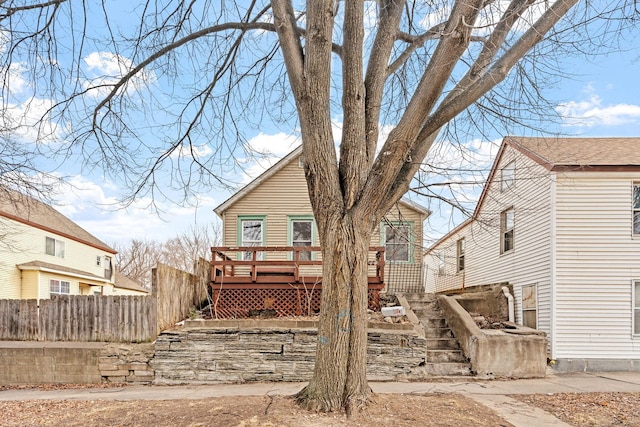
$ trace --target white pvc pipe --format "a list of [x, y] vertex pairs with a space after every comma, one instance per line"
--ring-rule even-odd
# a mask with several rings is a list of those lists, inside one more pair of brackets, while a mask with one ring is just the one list
[[502, 288], [503, 293], [507, 299], [508, 301], [508, 312], [509, 322], [515, 322], [515, 316], [514, 301], [513, 297], [510, 293], [508, 287], [504, 286]]

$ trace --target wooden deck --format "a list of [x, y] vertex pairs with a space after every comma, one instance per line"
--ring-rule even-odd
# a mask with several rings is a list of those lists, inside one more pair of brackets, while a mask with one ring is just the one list
[[[301, 246], [263, 247], [254, 246], [250, 247], [212, 247], [211, 276], [211, 295], [216, 316], [223, 318], [238, 318], [267, 312], [276, 316], [307, 315], [315, 313], [319, 310], [322, 285], [322, 271], [321, 248], [317, 246]], [[369, 308], [379, 311], [379, 292], [384, 288], [384, 247], [370, 247], [368, 267], [369, 297]]]

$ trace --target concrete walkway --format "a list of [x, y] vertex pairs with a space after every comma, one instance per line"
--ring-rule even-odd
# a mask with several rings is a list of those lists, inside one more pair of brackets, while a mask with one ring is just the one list
[[[432, 393], [459, 393], [495, 410], [498, 414], [515, 426], [568, 426], [548, 413], [515, 400], [509, 395], [541, 393], [545, 394], [562, 393], [613, 392], [640, 392], [640, 372], [606, 373], [550, 374], [545, 378], [522, 380], [480, 380], [465, 378], [457, 378], [447, 381], [437, 379], [429, 382], [369, 382], [375, 393], [427, 394]], [[244, 384], [189, 385], [181, 386], [130, 386], [113, 388], [73, 389], [45, 391], [34, 389], [6, 390], [0, 392], [0, 401], [47, 400], [147, 400], [198, 399], [227, 396], [270, 395], [289, 395], [295, 393], [304, 387], [305, 383], [252, 383]]]

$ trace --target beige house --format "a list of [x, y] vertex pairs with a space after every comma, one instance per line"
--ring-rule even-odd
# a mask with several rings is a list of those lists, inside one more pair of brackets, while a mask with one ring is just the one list
[[46, 299], [58, 294], [83, 295], [143, 295], [148, 292], [132, 280], [114, 271], [113, 257], [117, 252], [51, 207], [35, 199], [22, 194], [4, 189], [0, 189], [0, 299]]
[[[304, 175], [302, 147], [298, 147], [215, 209], [223, 223], [223, 245], [228, 247], [241, 246], [311, 246], [320, 245]], [[371, 246], [385, 246], [385, 284], [393, 287], [409, 286], [424, 290], [422, 268], [423, 222], [429, 214], [428, 210], [410, 201], [402, 199], [389, 213], [377, 229], [371, 241]], [[273, 257], [291, 257], [290, 253], [282, 252], [265, 255]]]
[[546, 331], [550, 340], [549, 354], [561, 370], [640, 370], [640, 138], [541, 138], [505, 137], [473, 216], [433, 245], [426, 253], [428, 291], [439, 292], [473, 286], [506, 282], [513, 287], [516, 322]]

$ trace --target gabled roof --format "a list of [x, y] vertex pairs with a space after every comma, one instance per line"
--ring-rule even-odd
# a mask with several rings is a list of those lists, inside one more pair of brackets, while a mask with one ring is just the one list
[[609, 171], [640, 171], [640, 138], [614, 138], [552, 137], [528, 137], [506, 136], [504, 138], [472, 216], [477, 218], [487, 193], [489, 184], [493, 181], [505, 150], [507, 146], [512, 147], [550, 171], [562, 172], [579, 171], [586, 172]]
[[224, 202], [215, 208], [214, 209], [215, 213], [222, 217], [222, 213], [258, 186], [269, 178], [274, 175], [299, 156], [302, 152], [302, 146], [299, 146], [292, 151], [256, 178], [246, 185]]
[[82, 279], [98, 281], [109, 283], [111, 282], [105, 278], [92, 273], [55, 264], [36, 260], [19, 264], [16, 266], [21, 270], [42, 271], [65, 275]]
[[558, 171], [575, 171], [579, 170], [588, 171], [640, 170], [640, 138], [581, 138], [577, 137], [569, 138], [539, 138], [506, 136], [503, 143], [510, 145], [549, 170]]
[[580, 171], [585, 172], [608, 171], [640, 171], [640, 138], [625, 138], [605, 137], [595, 138], [573, 137], [529, 137], [505, 136], [503, 140], [472, 216], [446, 234], [427, 249], [426, 254], [471, 223], [472, 219], [477, 217], [487, 194], [489, 185], [493, 181], [506, 147], [510, 146], [550, 171], [563, 172]]
[[149, 293], [149, 289], [146, 288], [136, 281], [118, 271], [115, 271], [114, 282], [114, 287], [117, 288], [125, 289]]
[[[299, 146], [292, 151], [248, 184], [246, 185], [224, 202], [215, 208], [214, 211], [218, 216], [222, 217], [223, 212], [227, 210], [230, 207], [268, 179], [277, 173], [290, 163], [296, 159], [302, 154], [302, 146]], [[403, 198], [398, 202], [420, 213], [426, 217], [431, 213], [428, 209], [410, 200]]]
[[24, 194], [4, 188], [0, 188], [0, 216], [37, 228], [49, 232], [56, 234], [110, 253], [115, 254], [115, 250], [91, 234], [50, 206]]

